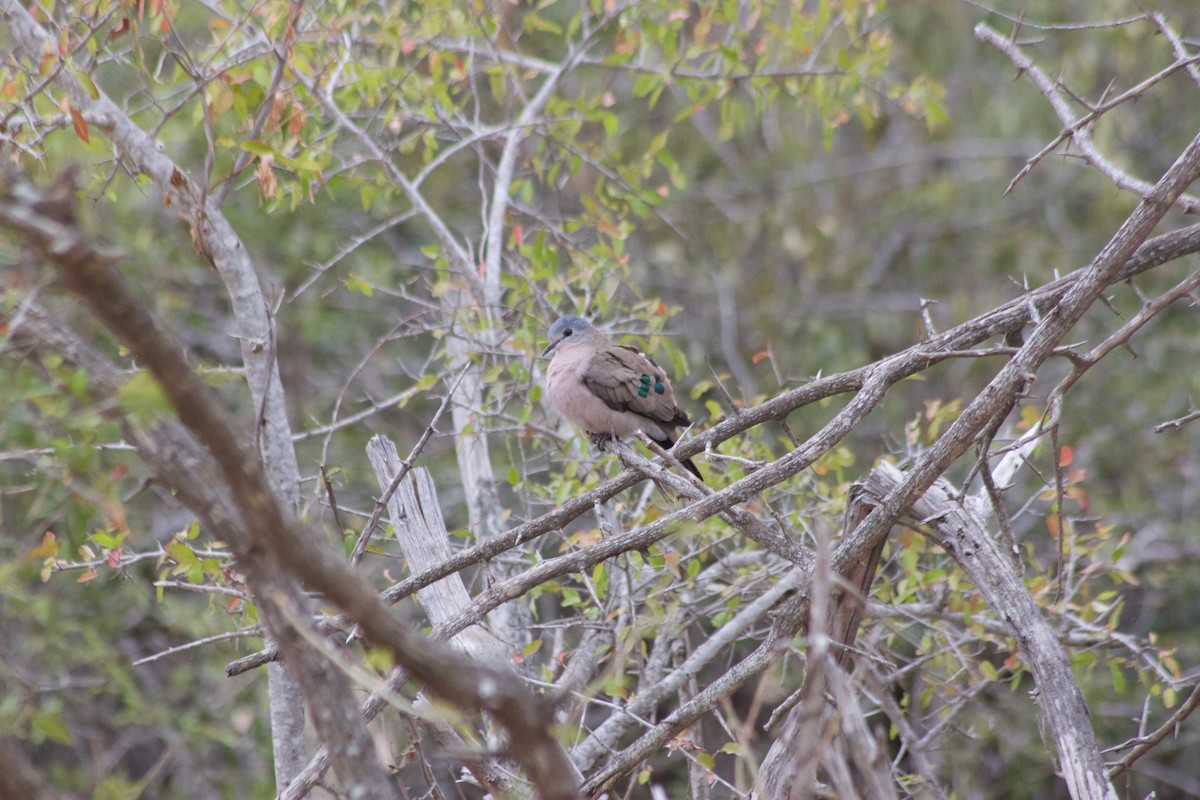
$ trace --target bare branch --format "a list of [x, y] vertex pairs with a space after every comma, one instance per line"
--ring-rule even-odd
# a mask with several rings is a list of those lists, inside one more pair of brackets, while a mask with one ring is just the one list
[[[1082, 117], [1075, 119], [1070, 107], [1062, 96], [1062, 88], [1044, 74], [1036, 64], [1024, 54], [1015, 41], [998, 33], [983, 22], [975, 27], [975, 37], [992, 45], [1008, 56], [1018, 68], [1027, 74], [1054, 109], [1061, 122], [1066, 126], [1055, 139], [1029, 161], [1011, 181], [1005, 192], [1009, 192], [1031, 171], [1033, 167], [1067, 138], [1073, 140], [1087, 161], [1120, 188], [1133, 192], [1142, 198], [1147, 198], [1154, 189], [1153, 185], [1130, 176], [1102, 155], [1092, 140], [1087, 127], [1105, 113], [1120, 104], [1139, 97], [1156, 84], [1182, 69], [1191, 68], [1200, 61], [1200, 56], [1179, 60], [1160, 72], [1114, 98], [1095, 107]], [[1200, 199], [1182, 193], [1175, 201], [1184, 212], [1191, 214], [1200, 213]]]

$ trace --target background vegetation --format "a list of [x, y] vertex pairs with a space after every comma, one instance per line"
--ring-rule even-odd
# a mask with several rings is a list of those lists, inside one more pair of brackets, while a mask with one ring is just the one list
[[[718, 491], [809, 450], [769, 488], [723, 502], [797, 548], [770, 547], [709, 509], [602, 559], [589, 550], [705, 499], [696, 486], [659, 493], [635, 455], [600, 454], [542, 404], [540, 351], [556, 314], [585, 313], [669, 367], [698, 435], [817, 379], [872, 366], [1090, 263], [1200, 129], [1200, 8], [1188, 1], [1150, 3], [614, 2], [241, 3], [198, 0], [1, 3], [0, 142], [5, 161], [43, 185], [77, 165], [79, 228], [121, 252], [117, 270], [221, 401], [237, 443], [257, 452], [281, 505], [378, 592], [418, 571], [396, 516], [351, 557], [382, 490], [363, 451], [372, 435], [386, 435], [430, 477], [451, 551], [485, 545], [591, 491], [597, 502], [458, 572], [491, 652], [541, 698], [561, 690], [554, 730], [591, 791], [631, 797], [747, 797], [780, 730], [763, 724], [804, 683], [807, 637], [789, 635], [762, 672], [727, 689], [713, 708], [679, 731], [664, 723], [771, 639], [773, 600], [804, 583], [842, 525], [849, 489], [878, 463], [919, 464], [1025, 341], [1011, 330], [940, 355], [888, 389], [842, 436], [814, 440], [849, 404], [849, 383], [703, 442], [706, 485]], [[263, 650], [274, 625], [326, 633], [343, 660], [314, 656], [357, 706], [394, 657], [356, 641], [328, 595], [295, 618], [264, 620], [245, 558], [134, 440], [176, 414], [136, 357], [63, 283], [17, 223], [0, 231], [0, 764], [50, 797], [274, 797], [329, 737], [304, 679], [259, 667], [227, 678], [226, 665]], [[1108, 289], [988, 430], [938, 472], [966, 494], [988, 497], [979, 470], [1032, 430], [1016, 474], [991, 505], [993, 537], [1017, 542], [1024, 584], [1068, 657], [1106, 761], [1115, 764], [1174, 714], [1175, 728], [1112, 780], [1119, 797], [1200, 796], [1197, 725], [1187, 718], [1200, 661], [1196, 632], [1198, 453], [1193, 257], [1182, 257]], [[1060, 754], [1018, 635], [950, 553], [912, 520], [890, 529], [848, 674], [898, 797], [1094, 797], [1056, 775]], [[501, 726], [422, 707], [409, 680], [401, 703], [373, 720], [364, 772], [387, 769], [394, 796], [482, 797], [486, 771], [464, 752], [507, 752]], [[123, 370], [124, 388], [106, 397], [86, 365], [24, 337], [36, 309]], [[419, 595], [396, 602], [398, 617], [446, 639], [457, 631]], [[1185, 194], [1155, 232], [1181, 230], [1198, 202]], [[315, 792], [343, 796], [353, 776], [327, 774]], [[522, 579], [548, 562], [564, 570], [526, 587]], [[279, 715], [303, 713], [310, 723], [288, 735]], [[509, 776], [488, 787], [521, 795], [529, 787]], [[636, 750], [639, 736], [671, 731], [652, 751]], [[835, 763], [822, 761], [821, 781], [839, 787]]]

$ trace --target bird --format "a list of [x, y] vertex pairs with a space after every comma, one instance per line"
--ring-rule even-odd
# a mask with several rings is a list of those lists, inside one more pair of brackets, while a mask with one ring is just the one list
[[[583, 317], [567, 315], [557, 319], [549, 328], [549, 342], [542, 356], [553, 355], [546, 372], [547, 395], [552, 405], [568, 420], [584, 429], [600, 451], [613, 439], [626, 439], [640, 431], [665, 449], [674, 446], [676, 428], [690, 424], [689, 417], [678, 405], [670, 382], [664, 370], [636, 348], [614, 343]], [[690, 458], [682, 458], [681, 464], [703, 482], [702, 476]]]

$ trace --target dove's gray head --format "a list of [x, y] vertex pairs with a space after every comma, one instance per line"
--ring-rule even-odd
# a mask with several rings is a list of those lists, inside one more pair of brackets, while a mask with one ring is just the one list
[[574, 337], [583, 337], [594, 330], [591, 325], [586, 319], [572, 315], [567, 315], [559, 318], [552, 324], [549, 330], [549, 343], [542, 355], [547, 355], [562, 342], [570, 340]]

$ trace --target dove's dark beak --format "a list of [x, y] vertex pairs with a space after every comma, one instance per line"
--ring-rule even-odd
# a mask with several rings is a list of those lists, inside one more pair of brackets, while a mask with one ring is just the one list
[[544, 350], [542, 356], [548, 356], [558, 343], [558, 341], [551, 341]]

